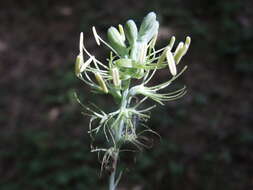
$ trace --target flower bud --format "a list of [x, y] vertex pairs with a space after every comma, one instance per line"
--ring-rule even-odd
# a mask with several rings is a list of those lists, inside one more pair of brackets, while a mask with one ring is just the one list
[[102, 91], [107, 94], [108, 93], [108, 89], [103, 78], [102, 77], [99, 73], [95, 73], [95, 77]]
[[170, 50], [169, 49], [166, 53], [166, 57], [169, 68], [170, 71], [173, 76], [175, 76], [177, 74], [177, 70], [174, 58]]
[[115, 51], [118, 51], [116, 52], [120, 54], [119, 55], [123, 56], [127, 54], [127, 49], [123, 39], [121, 35], [118, 30], [114, 27], [110, 27], [108, 30], [107, 35], [108, 35], [108, 39], [110, 43], [110, 44]]
[[143, 20], [140, 27], [139, 35], [138, 37], [140, 41], [142, 41], [149, 42], [156, 33], [158, 33], [158, 30], [159, 24], [156, 20], [156, 14], [154, 12], [150, 12]]
[[138, 30], [136, 25], [134, 21], [132, 20], [128, 20], [126, 23], [125, 27], [125, 31], [127, 39], [130, 45], [131, 45], [136, 42], [138, 35]]
[[159, 23], [158, 21], [154, 21], [152, 25], [145, 31], [140, 34], [140, 31], [139, 33], [138, 40], [140, 40], [140, 41], [148, 43], [156, 34], [157, 32], [158, 34]]
[[156, 22], [156, 14], [153, 12], [151, 12], [147, 14], [144, 18], [141, 24], [140, 29], [140, 33], [144, 32], [149, 29], [152, 25], [155, 20]]

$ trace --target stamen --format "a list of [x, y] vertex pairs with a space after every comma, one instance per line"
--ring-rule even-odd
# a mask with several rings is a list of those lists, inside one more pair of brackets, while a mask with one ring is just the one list
[[83, 32], [80, 33], [79, 49], [79, 62], [82, 63], [84, 62], [83, 53]]
[[174, 46], [175, 40], [176, 39], [175, 36], [172, 36], [170, 42], [168, 46], [171, 51], [173, 47]]
[[97, 81], [103, 92], [107, 94], [108, 93], [108, 89], [103, 78], [102, 77], [99, 73], [95, 73], [95, 77]]
[[80, 73], [82, 73], [86, 68], [87, 67], [88, 67], [93, 60], [93, 59], [91, 56], [86, 62], [80, 65]]
[[95, 38], [96, 43], [100, 46], [99, 36], [98, 35], [94, 26], [92, 28], [93, 34]]
[[167, 62], [171, 73], [174, 77], [177, 73], [177, 70], [174, 58], [170, 50], [168, 50], [166, 54]]
[[118, 67], [117, 69], [116, 67], [112, 69], [112, 74], [113, 82], [116, 87], [120, 87], [121, 86], [121, 82], [119, 74], [119, 72]]
[[184, 45], [184, 43], [182, 42], [180, 42], [177, 47], [174, 53], [174, 56], [176, 56], [182, 48]]

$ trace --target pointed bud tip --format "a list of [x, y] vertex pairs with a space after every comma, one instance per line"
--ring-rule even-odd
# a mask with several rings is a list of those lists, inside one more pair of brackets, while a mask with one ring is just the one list
[[147, 16], [156, 18], [156, 13], [153, 11], [152, 11], [148, 13]]
[[130, 23], [134, 23], [135, 24], [134, 20], [130, 19], [128, 20], [127, 20], [126, 24]]
[[95, 77], [102, 91], [107, 94], [108, 93], [108, 89], [102, 76], [97, 72], [95, 73]]

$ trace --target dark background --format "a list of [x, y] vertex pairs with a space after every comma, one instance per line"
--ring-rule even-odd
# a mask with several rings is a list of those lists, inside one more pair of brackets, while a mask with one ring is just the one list
[[[83, 30], [85, 45], [102, 60], [109, 54], [106, 49], [97, 47], [92, 35], [91, 28], [94, 24], [103, 36], [109, 26], [124, 22], [131, 17], [138, 22], [151, 10], [157, 12], [160, 23], [159, 46], [165, 45], [173, 34], [181, 41], [188, 35], [192, 37], [192, 43], [189, 51], [181, 63], [190, 66], [181, 79], [175, 82], [180, 86], [187, 84], [188, 92], [182, 99], [172, 102], [168, 102], [164, 107], [158, 106], [152, 113], [151, 121], [147, 124], [162, 136], [161, 143], [155, 136], [153, 147], [137, 154], [125, 153], [122, 158], [124, 173], [120, 189], [135, 190], [225, 190], [246, 190], [253, 189], [253, 109], [253, 76], [253, 23], [252, 0], [158, 0], [154, 1], [142, 0], [121, 1], [113, 0], [77, 0], [73, 1], [63, 0], [59, 1], [53, 0], [0, 0], [0, 7], [0, 164], [0, 190], [65, 190], [106, 189], [106, 173], [99, 178], [100, 166], [96, 154], [90, 153], [90, 141], [87, 131], [88, 118], [81, 115], [81, 108], [73, 98], [73, 92], [77, 91], [84, 102], [92, 101], [104, 108], [113, 106], [111, 98], [98, 95], [92, 95], [87, 87], [74, 76], [74, 61], [78, 52], [79, 34]], [[157, 78], [158, 82], [166, 80], [169, 72], [165, 69]]]

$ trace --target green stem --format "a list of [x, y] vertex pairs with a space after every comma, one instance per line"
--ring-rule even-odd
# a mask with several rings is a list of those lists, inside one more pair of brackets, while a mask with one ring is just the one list
[[[110, 174], [109, 181], [109, 190], [116, 190], [116, 187], [119, 179], [115, 179], [117, 170], [117, 165], [119, 156], [119, 152], [121, 144], [122, 139], [122, 134], [124, 126], [124, 120], [122, 119], [119, 123], [118, 128], [116, 128], [115, 135], [115, 146], [116, 150], [114, 154], [113, 153], [112, 162], [112, 173]], [[121, 101], [120, 108], [118, 109], [123, 110], [128, 106], [129, 103], [128, 88], [127, 89], [123, 91]]]
[[112, 164], [113, 170], [111, 174], [110, 173], [109, 182], [109, 190], [116, 190], [116, 186], [117, 186], [115, 178], [116, 174], [117, 167], [118, 157], [118, 151], [113, 158], [113, 162]]
[[115, 171], [110, 175], [109, 182], [109, 190], [115, 190], [115, 188], [116, 188], [114, 183], [115, 181]]

